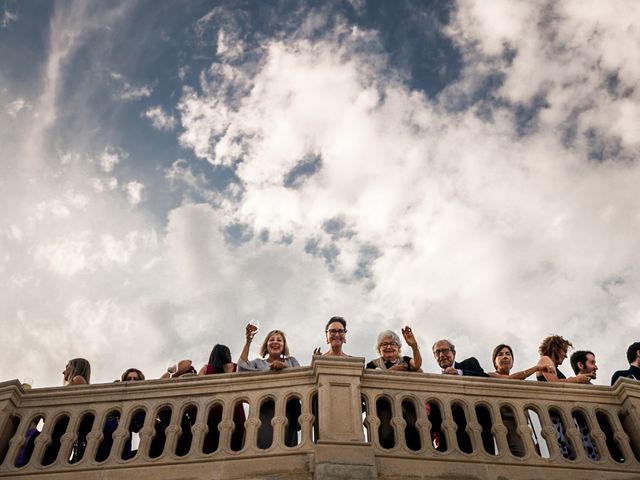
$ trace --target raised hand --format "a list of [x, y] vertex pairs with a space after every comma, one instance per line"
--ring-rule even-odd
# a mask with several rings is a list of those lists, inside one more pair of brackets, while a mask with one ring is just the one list
[[313, 355], [322, 355], [321, 349], [322, 348], [318, 347], [314, 349]]
[[248, 323], [245, 329], [246, 337], [247, 342], [251, 342], [254, 336], [258, 329], [255, 325], [249, 324]]
[[417, 341], [413, 333], [411, 327], [407, 326], [403, 328], [402, 327], [401, 331], [407, 345], [412, 348], [417, 346]]

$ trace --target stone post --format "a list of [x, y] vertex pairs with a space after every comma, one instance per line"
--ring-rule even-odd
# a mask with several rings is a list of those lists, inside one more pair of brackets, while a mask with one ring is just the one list
[[316, 412], [319, 430], [315, 453], [314, 480], [332, 479], [339, 480], [369, 480], [378, 479], [374, 452], [371, 444], [365, 441], [364, 429], [362, 419], [362, 401], [360, 385], [364, 364], [364, 358], [314, 356], [312, 362], [313, 371], [318, 389], [318, 407]]

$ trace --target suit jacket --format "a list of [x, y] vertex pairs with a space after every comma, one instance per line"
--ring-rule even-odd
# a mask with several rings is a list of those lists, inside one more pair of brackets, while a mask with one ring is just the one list
[[620, 370], [613, 373], [611, 380], [611, 385], [613, 385], [618, 378], [623, 377], [635, 379], [640, 381], [640, 368], [630, 365], [630, 368], [627, 370]]
[[471, 376], [488, 377], [489, 375], [485, 373], [478, 361], [475, 357], [471, 357], [459, 362], [454, 362], [454, 368], [462, 371], [462, 375], [467, 376]]

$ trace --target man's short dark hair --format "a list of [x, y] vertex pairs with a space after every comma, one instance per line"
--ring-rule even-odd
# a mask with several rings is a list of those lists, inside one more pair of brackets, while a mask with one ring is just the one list
[[573, 370], [576, 375], [579, 374], [580, 370], [578, 363], [582, 363], [586, 367], [587, 357], [589, 354], [595, 356], [593, 352], [589, 351], [581, 350], [577, 350], [571, 355], [570, 359], [570, 363]]
[[630, 365], [637, 357], [637, 351], [640, 350], [640, 342], [635, 342], [629, 346], [626, 353], [628, 362]]

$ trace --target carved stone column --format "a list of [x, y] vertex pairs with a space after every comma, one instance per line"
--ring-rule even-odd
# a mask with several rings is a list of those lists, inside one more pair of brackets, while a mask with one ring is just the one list
[[318, 390], [318, 407], [315, 413], [318, 417], [319, 430], [315, 453], [314, 479], [372, 480], [377, 478], [377, 472], [374, 452], [370, 444], [365, 441], [362, 419], [362, 403], [360, 385], [365, 359], [348, 357], [343, 358], [314, 356], [312, 363], [313, 370]]

